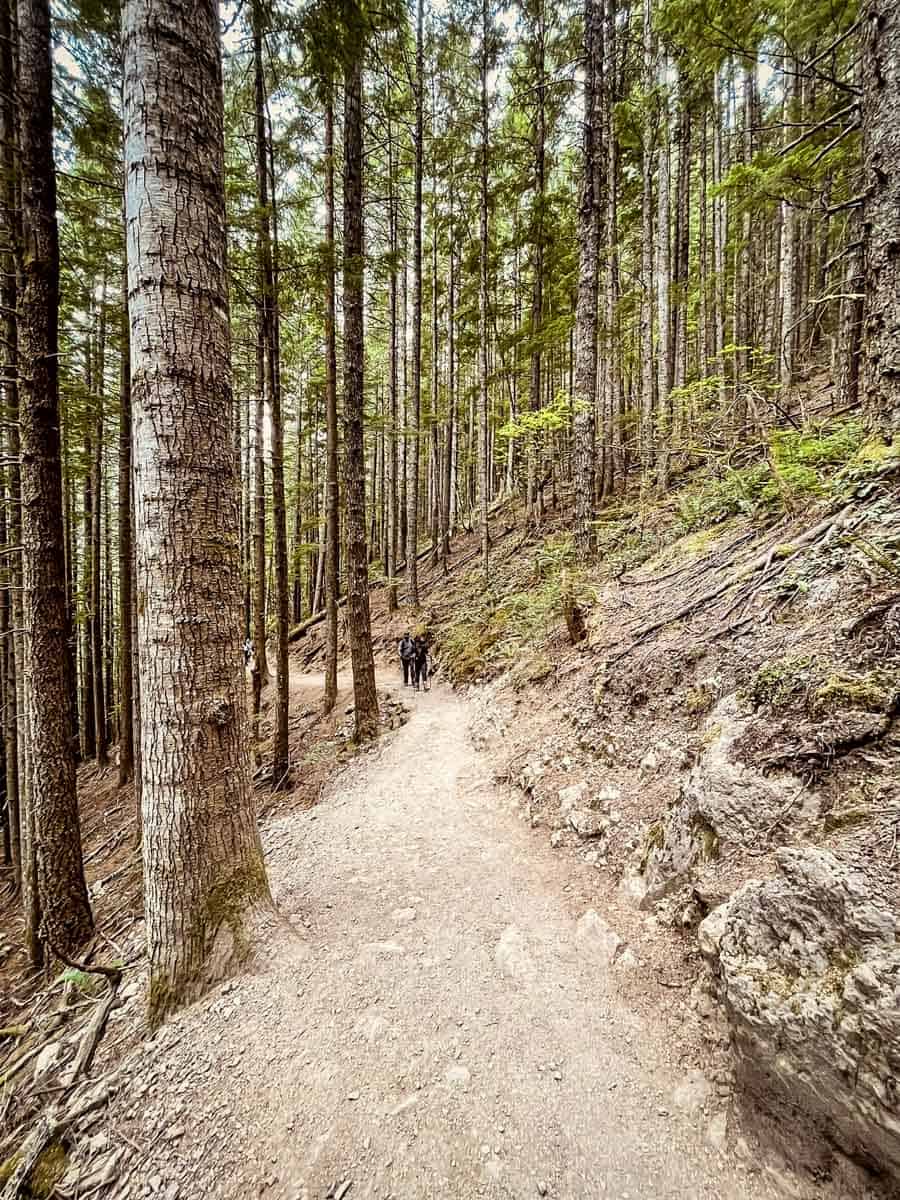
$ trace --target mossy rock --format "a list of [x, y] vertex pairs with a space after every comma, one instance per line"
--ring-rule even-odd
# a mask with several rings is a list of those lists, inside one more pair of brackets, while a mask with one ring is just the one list
[[702, 684], [696, 687], [688, 688], [684, 695], [684, 708], [689, 715], [696, 716], [706, 715], [714, 706], [716, 697], [712, 689], [706, 685]]
[[450, 626], [441, 642], [440, 652], [451, 680], [457, 684], [474, 682], [484, 674], [487, 668], [488, 655], [502, 638], [505, 626], [504, 618], [498, 613], [483, 621], [464, 618]]
[[699, 845], [699, 856], [701, 861], [707, 862], [717, 860], [720, 856], [720, 847], [718, 835], [710, 823], [700, 813], [695, 813], [691, 820], [691, 831], [694, 842]]
[[514, 688], [518, 691], [530, 684], [540, 683], [554, 672], [554, 665], [549, 656], [543, 653], [538, 653], [522, 660], [514, 669], [512, 673], [512, 680]]
[[883, 467], [894, 462], [900, 462], [900, 443], [894, 441], [889, 443], [879, 436], [868, 440], [858, 449], [852, 461], [853, 465], [877, 467]]
[[20, 1160], [21, 1156], [17, 1153], [0, 1163], [0, 1188], [5, 1187]]
[[885, 675], [877, 672], [863, 676], [852, 676], [835, 672], [830, 675], [811, 694], [808, 707], [811, 716], [820, 717], [830, 712], [849, 709], [876, 713], [885, 712], [889, 707], [896, 692], [897, 680], [888, 680]]
[[806, 655], [771, 661], [760, 667], [741, 694], [742, 698], [755, 709], [766, 706], [776, 710], [788, 707], [804, 695], [809, 685], [809, 675], [812, 659]]
[[656, 821], [650, 825], [645, 836], [640, 868], [641, 874], [645, 872], [654, 851], [661, 850], [665, 843], [665, 829], [662, 821]]
[[[25, 1182], [24, 1188], [18, 1193], [22, 1200], [49, 1200], [54, 1194], [68, 1167], [68, 1155], [63, 1143], [59, 1141], [53, 1141], [42, 1151]], [[0, 1164], [0, 1188], [4, 1188], [21, 1161], [21, 1153], [16, 1153]]]

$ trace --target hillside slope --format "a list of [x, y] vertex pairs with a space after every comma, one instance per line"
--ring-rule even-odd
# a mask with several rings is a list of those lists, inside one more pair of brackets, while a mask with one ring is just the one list
[[518, 789], [520, 814], [566, 856], [575, 855], [596, 870], [596, 905], [628, 941], [643, 968], [634, 998], [675, 1010], [721, 1080], [760, 1115], [775, 1114], [767, 1134], [816, 1186], [833, 1177], [848, 1194], [900, 1173], [900, 1128], [894, 1111], [900, 953], [897, 949], [900, 709], [900, 512], [897, 450], [865, 443], [841, 426], [795, 441], [787, 458], [751, 463], [724, 484], [740, 496], [735, 504], [690, 483], [665, 504], [624, 502], [602, 515], [597, 567], [578, 571], [564, 527], [566, 496], [540, 529], [528, 528], [513, 504], [492, 511], [491, 585], [485, 589], [475, 536], [458, 540], [448, 576], [436, 565], [423, 572], [421, 611], [388, 614], [377, 591], [373, 627], [386, 653], [410, 624], [431, 636], [440, 668], [468, 692], [479, 713], [472, 732], [500, 761], [499, 775]]

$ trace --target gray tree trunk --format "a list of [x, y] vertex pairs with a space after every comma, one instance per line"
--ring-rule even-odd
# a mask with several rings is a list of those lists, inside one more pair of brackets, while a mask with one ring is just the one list
[[397, 263], [398, 243], [398, 222], [392, 121], [388, 115], [387, 127], [389, 244], [391, 259], [389, 286], [389, 376], [388, 388], [389, 410], [386, 431], [388, 442], [385, 462], [387, 502], [386, 567], [389, 613], [397, 610], [398, 593], [396, 576], [400, 548], [399, 535], [400, 530], [398, 484], [399, 455], [398, 448], [398, 283]]
[[489, 11], [488, 0], [482, 0], [481, 77], [480, 216], [479, 327], [479, 400], [477, 460], [481, 535], [481, 565], [486, 585], [490, 582], [489, 552], [490, 544], [488, 521], [489, 481], [488, 436], [489, 399], [488, 390], [489, 369], [488, 358], [488, 305], [489, 205], [488, 182], [489, 131], [488, 76], [489, 50]]
[[336, 353], [334, 142], [333, 97], [329, 94], [325, 109], [326, 225], [325, 233], [328, 259], [326, 270], [325, 341], [326, 377], [325, 399], [326, 421], [325, 546], [324, 564], [325, 602], [327, 613], [326, 652], [326, 669], [324, 705], [326, 711], [332, 711], [337, 699], [338, 616], [337, 608], [339, 587], [338, 569], [340, 528], [338, 462], [337, 374]]
[[[653, 220], [653, 175], [655, 148], [649, 120], [645, 120], [643, 131], [642, 164], [641, 303], [640, 317], [641, 397], [640, 439], [642, 468], [646, 477], [653, 465], [656, 438], [655, 417], [653, 320], [653, 261], [654, 257]], [[643, 72], [645, 83], [645, 92], [649, 95], [656, 82], [654, 41], [651, 0], [643, 0]]]
[[667, 487], [672, 435], [672, 415], [669, 395], [673, 371], [670, 289], [671, 277], [670, 204], [671, 181], [668, 90], [665, 84], [668, 60], [664, 53], [659, 63], [658, 85], [660, 92], [659, 110], [660, 114], [659, 128], [657, 206], [655, 263], [658, 342], [657, 347], [657, 489], [662, 495]]
[[14, 6], [10, 0], [0, 2], [0, 206], [4, 245], [0, 258], [0, 329], [3, 339], [2, 368], [2, 401], [8, 426], [3, 444], [10, 461], [6, 474], [8, 505], [6, 528], [10, 553], [7, 560], [5, 575], [9, 587], [7, 611], [10, 632], [6, 639], [6, 651], [2, 698], [5, 759], [6, 798], [14, 884], [18, 890], [22, 882], [22, 782], [19, 771], [21, 722], [22, 650], [21, 536], [17, 361], [18, 354], [17, 309], [18, 304], [19, 212], [15, 168], [15, 127]]
[[123, 314], [123, 340], [119, 411], [118, 504], [119, 535], [118, 548], [119, 604], [119, 632], [120, 640], [119, 663], [119, 786], [125, 786], [134, 776], [134, 645], [132, 636], [133, 600], [132, 586], [134, 549], [132, 535], [131, 477], [132, 473], [132, 443], [130, 355], [126, 276], [123, 280], [124, 303]]
[[94, 390], [94, 421], [93, 460], [91, 466], [91, 489], [93, 500], [91, 530], [90, 620], [91, 658], [93, 669], [90, 682], [93, 692], [93, 709], [95, 716], [95, 756], [98, 767], [104, 768], [108, 761], [108, 737], [104, 682], [103, 625], [101, 588], [102, 584], [102, 564], [101, 531], [103, 508], [103, 457], [105, 389], [105, 328], [106, 282], [104, 278], [101, 292], [97, 342], [93, 376]]
[[864, 233], [866, 248], [865, 384], [864, 395], [867, 417], [871, 425], [885, 434], [896, 433], [900, 426], [900, 256], [897, 251], [900, 240], [900, 10], [895, 0], [867, 0], [864, 13], [867, 33], [866, 51], [863, 56], [863, 151], [867, 186], [864, 213]]
[[84, 876], [76, 788], [69, 633], [66, 605], [58, 371], [59, 258], [52, 108], [50, 14], [48, 0], [18, 0], [21, 209], [23, 248], [18, 340], [24, 612], [27, 647], [26, 658], [27, 734], [37, 751], [32, 756], [31, 822], [36, 853], [37, 886], [43, 934], [52, 948], [70, 955], [90, 937], [93, 927]]
[[597, 385], [597, 326], [599, 286], [598, 271], [602, 209], [601, 187], [603, 156], [603, 0], [584, 0], [584, 52], [585, 66], [581, 193], [578, 214], [579, 270], [575, 331], [576, 344], [575, 383], [573, 398], [575, 519], [575, 545], [582, 560], [590, 555], [594, 541], [593, 527], [596, 465], [595, 450], [596, 433], [595, 416]]
[[272, 911], [253, 802], [242, 655], [238, 492], [231, 431], [233, 419], [226, 261], [222, 81], [217, 2], [207, 0], [189, 7], [180, 0], [126, 0], [123, 11], [126, 222], [131, 339], [142, 730], [144, 891], [150, 975], [150, 1017], [156, 1023], [252, 956], [258, 922]]
[[378, 735], [379, 716], [371, 635], [366, 534], [366, 486], [364, 432], [364, 255], [362, 69], [362, 48], [346, 70], [344, 117], [344, 248], [343, 293], [344, 329], [344, 405], [348, 603], [348, 620], [354, 688], [356, 738], [363, 741]]
[[288, 721], [289, 709], [287, 519], [284, 480], [284, 432], [282, 412], [280, 370], [279, 303], [274, 249], [278, 247], [275, 214], [274, 175], [270, 183], [270, 157], [266, 123], [267, 94], [263, 61], [263, 15], [260, 0], [254, 0], [252, 16], [254, 49], [256, 160], [258, 216], [258, 246], [266, 393], [270, 410], [275, 630], [275, 696], [271, 783], [276, 790], [286, 786], [289, 773]]
[[412, 324], [412, 389], [409, 422], [407, 526], [406, 559], [409, 603], [415, 608], [419, 604], [417, 555], [418, 551], [419, 475], [421, 448], [420, 443], [422, 340], [422, 210], [424, 135], [424, 96], [423, 0], [417, 0], [416, 33], [414, 197], [413, 230], [413, 301]]

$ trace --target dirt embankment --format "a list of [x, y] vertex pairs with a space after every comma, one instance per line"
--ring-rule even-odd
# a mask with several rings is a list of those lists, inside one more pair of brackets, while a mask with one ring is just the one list
[[[492, 590], [484, 591], [475, 536], [456, 538], [449, 574], [425, 559], [420, 610], [388, 614], [384, 590], [373, 591], [373, 630], [394, 695], [383, 745], [359, 758], [349, 743], [349, 677], [332, 717], [319, 713], [321, 629], [314, 626], [293, 645], [292, 749], [297, 786], [276, 798], [260, 791], [265, 841], [280, 901], [312, 956], [273, 955], [273, 972], [227, 987], [149, 1044], [142, 1022], [140, 879], [131, 794], [116, 791], [113, 773], [82, 769], [82, 804], [92, 896], [102, 932], [90, 954], [126, 967], [116, 1001], [108, 1006], [103, 982], [75, 972], [38, 981], [23, 974], [14, 906], [2, 913], [0, 1023], [15, 1025], [0, 1072], [29, 1055], [0, 1100], [4, 1157], [17, 1149], [40, 1108], [62, 1096], [94, 1107], [52, 1139], [44, 1167], [68, 1193], [194, 1195], [375, 1196], [612, 1194], [889, 1196], [899, 1134], [892, 1114], [897, 978], [899, 592], [892, 566], [900, 534], [900, 507], [889, 480], [878, 492], [763, 521], [736, 517], [683, 534], [670, 508], [613, 513], [598, 566], [585, 573], [574, 565], [561, 514], [530, 530], [510, 506], [492, 513]], [[404, 695], [392, 665], [396, 640], [411, 625], [433, 636], [440, 690], [427, 696]], [[105, 1004], [107, 1031], [75, 1092], [66, 1080]]]

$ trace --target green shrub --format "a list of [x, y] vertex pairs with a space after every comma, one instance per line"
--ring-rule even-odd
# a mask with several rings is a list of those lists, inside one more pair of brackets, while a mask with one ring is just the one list
[[823, 496], [840, 494], [848, 485], [847, 469], [858, 457], [864, 442], [864, 429], [857, 419], [830, 422], [800, 430], [790, 429], [773, 431], [758, 460], [744, 467], [734, 468], [725, 460], [711, 460], [701, 482], [677, 497], [678, 516], [683, 532], [687, 533], [716, 524], [733, 515], [758, 516], [792, 511], [804, 503]]

